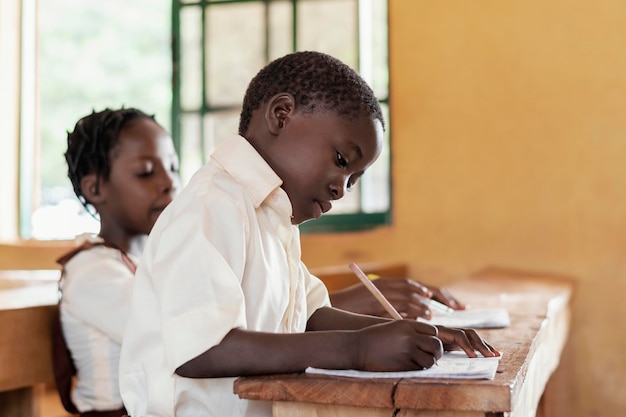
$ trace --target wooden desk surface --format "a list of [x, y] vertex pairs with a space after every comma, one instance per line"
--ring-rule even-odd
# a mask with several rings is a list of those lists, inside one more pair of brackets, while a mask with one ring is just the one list
[[0, 271], [0, 414], [15, 417], [29, 417], [38, 415], [38, 387], [53, 380], [50, 336], [52, 321], [57, 308], [57, 282], [60, 273], [57, 269], [48, 271]]
[[494, 380], [406, 379], [355, 379], [342, 377], [300, 374], [242, 377], [235, 381], [234, 390], [242, 398], [274, 401], [274, 417], [335, 416], [389, 416], [398, 410], [397, 416], [514, 416], [533, 416], [550, 376], [559, 363], [560, 356], [567, 339], [570, 321], [569, 303], [572, 295], [573, 281], [555, 276], [496, 268], [489, 268], [475, 274], [468, 279], [447, 286], [457, 297], [471, 305], [483, 307], [507, 307], [511, 318], [511, 326], [505, 329], [480, 329], [481, 335], [504, 354]]

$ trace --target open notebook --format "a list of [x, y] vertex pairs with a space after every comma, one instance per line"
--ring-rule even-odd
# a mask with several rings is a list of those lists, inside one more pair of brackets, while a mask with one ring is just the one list
[[444, 352], [436, 365], [428, 369], [413, 371], [391, 372], [376, 372], [352, 370], [333, 370], [308, 367], [305, 373], [362, 378], [441, 378], [464, 379], [494, 379], [501, 357], [488, 357], [470, 358], [462, 351]]
[[465, 310], [454, 310], [449, 314], [443, 314], [432, 309], [433, 314], [431, 320], [419, 319], [419, 320], [430, 324], [456, 328], [502, 328], [510, 326], [510, 318], [507, 310], [503, 308], [479, 309], [469, 308]]

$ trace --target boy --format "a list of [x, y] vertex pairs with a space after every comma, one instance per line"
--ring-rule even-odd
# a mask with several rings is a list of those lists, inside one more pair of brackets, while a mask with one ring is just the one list
[[241, 400], [231, 392], [235, 376], [303, 371], [307, 367], [395, 371], [432, 367], [445, 348], [460, 347], [473, 357], [476, 350], [488, 357], [498, 354], [473, 331], [445, 329], [410, 320], [395, 321], [359, 315], [332, 308], [324, 285], [307, 271], [301, 259], [298, 224], [324, 214], [380, 155], [384, 125], [382, 113], [371, 89], [353, 70], [330, 56], [315, 52], [299, 52], [277, 59], [260, 71], [246, 90], [238, 134], [218, 148], [171, 205], [161, 215], [150, 236], [136, 276], [130, 319], [125, 336], [120, 365], [120, 382], [123, 399], [131, 417], [165, 416], [271, 416], [269, 403]]

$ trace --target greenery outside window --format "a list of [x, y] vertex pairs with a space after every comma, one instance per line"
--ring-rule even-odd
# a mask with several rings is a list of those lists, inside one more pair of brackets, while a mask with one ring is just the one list
[[105, 2], [96, 0], [19, 0], [22, 5], [22, 34], [21, 51], [24, 61], [21, 65], [21, 95], [20, 164], [20, 238], [45, 240], [54, 239], [70, 239], [83, 232], [99, 232], [99, 224], [80, 204], [74, 194], [63, 155], [66, 149], [67, 131], [73, 130], [75, 123], [94, 109], [99, 112], [105, 108], [137, 107], [156, 117], [157, 121], [170, 131], [171, 101], [171, 0], [109, 0]]
[[385, 113], [387, 124], [387, 136], [383, 154], [358, 183], [356, 187], [334, 206], [332, 211], [319, 219], [300, 225], [303, 232], [358, 230], [390, 223], [391, 206], [389, 133], [390, 126], [388, 105], [389, 101], [387, 0], [204, 0], [200, 1], [174, 0], [172, 9], [173, 33], [173, 78], [172, 133], [181, 157], [181, 173], [184, 183], [204, 162], [220, 141], [237, 132], [241, 103], [248, 83], [260, 68], [272, 60], [293, 51], [304, 50], [315, 50], [328, 53], [340, 59], [358, 71], [373, 88]]

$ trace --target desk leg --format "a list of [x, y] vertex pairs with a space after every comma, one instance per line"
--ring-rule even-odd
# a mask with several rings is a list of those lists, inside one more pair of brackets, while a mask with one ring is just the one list
[[0, 408], [3, 416], [20, 417], [39, 417], [39, 387], [26, 387], [9, 391], [0, 392]]
[[395, 410], [391, 409], [369, 408], [355, 407], [349, 406], [291, 402], [277, 401], [273, 401], [273, 417], [391, 417]]
[[539, 404], [536, 417], [567, 417], [575, 414], [575, 405], [571, 398], [571, 381], [575, 380], [574, 369], [574, 362], [573, 349], [571, 344], [568, 340], [561, 355], [561, 359], [557, 368], [548, 381], [547, 385]]

